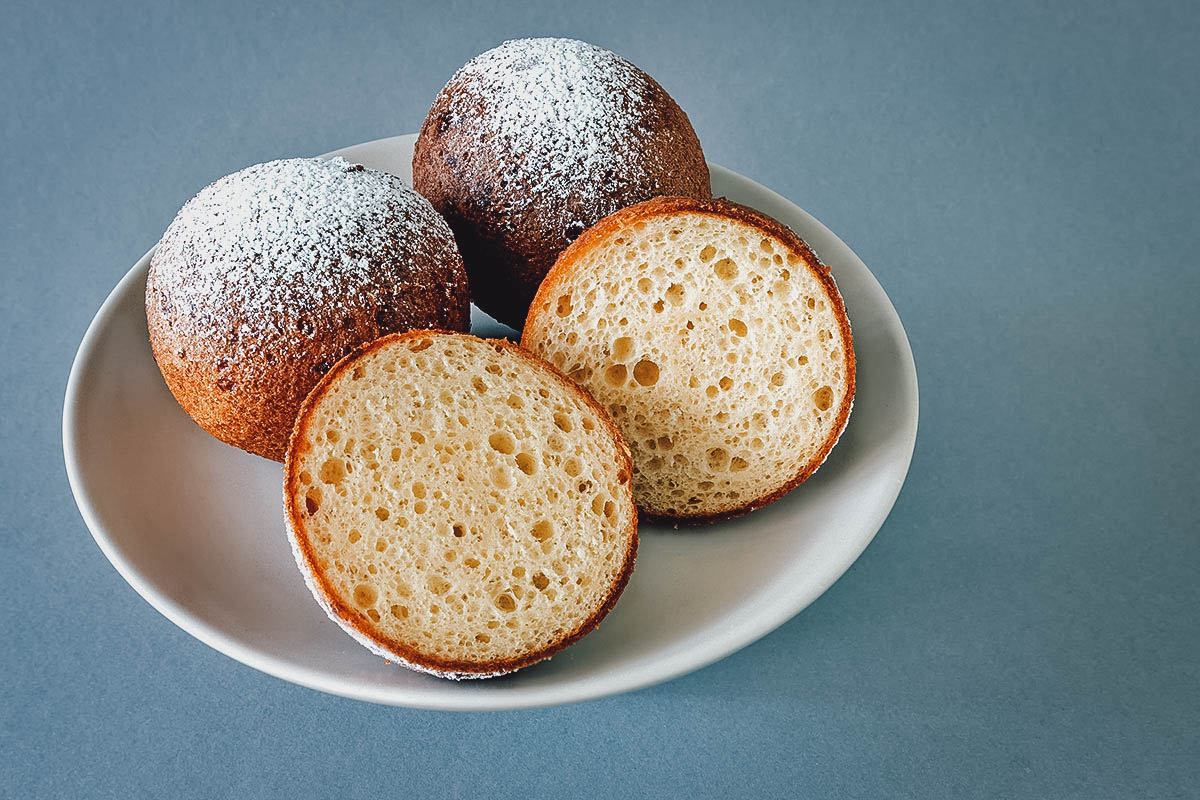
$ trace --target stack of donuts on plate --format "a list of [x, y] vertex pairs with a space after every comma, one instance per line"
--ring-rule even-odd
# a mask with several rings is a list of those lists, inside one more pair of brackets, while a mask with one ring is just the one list
[[[412, 189], [397, 177], [339, 159], [290, 159], [255, 165], [211, 183], [184, 206], [165, 233], [151, 261], [145, 296], [150, 342], [164, 379], [184, 410], [205, 430], [228, 444], [285, 464], [284, 518], [298, 566], [319, 604], [354, 638], [386, 659], [446, 678], [481, 678], [507, 673], [549, 657], [591, 631], [613, 607], [633, 572], [639, 514], [676, 523], [710, 522], [750, 512], [783, 496], [819, 468], [846, 425], [854, 394], [855, 364], [848, 318], [829, 270], [792, 230], [755, 210], [712, 196], [708, 168], [688, 117], [658, 83], [627, 60], [596, 46], [564, 38], [508, 41], [463, 65], [436, 97], [415, 144]], [[470, 302], [521, 332], [519, 344], [470, 336]]]

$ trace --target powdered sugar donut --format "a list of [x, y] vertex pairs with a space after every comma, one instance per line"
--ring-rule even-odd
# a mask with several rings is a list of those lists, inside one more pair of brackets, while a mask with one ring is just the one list
[[679, 195], [705, 199], [711, 196], [709, 175], [700, 144], [685, 113], [656, 81], [625, 59], [605, 49], [570, 39], [543, 38], [511, 40], [469, 61], [449, 81], [433, 103], [416, 143], [413, 161], [414, 187], [427, 196], [453, 228], [470, 273], [475, 303], [502, 321], [520, 329], [532, 296], [559, 253], [586, 228], [616, 210], [658, 195]]
[[309, 391], [334, 364], [350, 351], [385, 334], [417, 328], [467, 331], [470, 305], [466, 273], [451, 230], [427, 201], [398, 178], [338, 159], [283, 159], [253, 166], [213, 182], [185, 205], [165, 233], [151, 261], [146, 288], [146, 308], [151, 348], [168, 386], [185, 411], [203, 428], [224, 442], [281, 462], [297, 411]]

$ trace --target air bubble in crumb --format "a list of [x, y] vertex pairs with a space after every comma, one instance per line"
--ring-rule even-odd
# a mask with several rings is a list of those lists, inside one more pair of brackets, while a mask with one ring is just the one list
[[375, 587], [369, 584], [358, 584], [353, 591], [353, 598], [356, 605], [361, 608], [368, 608], [374, 605], [378, 597], [378, 592]]
[[494, 467], [491, 473], [491, 479], [493, 484], [500, 489], [508, 489], [512, 488], [512, 477], [507, 468], [502, 466]]
[[720, 470], [724, 468], [728, 462], [728, 452], [723, 448], [717, 447], [708, 449], [706, 455], [709, 468], [713, 470]]
[[656, 384], [659, 378], [659, 368], [656, 363], [647, 359], [643, 359], [636, 364], [633, 371], [635, 380], [642, 386], [650, 386]]
[[491, 434], [488, 439], [490, 447], [500, 453], [507, 455], [512, 454], [516, 448], [516, 443], [513, 437], [508, 432], [500, 431]]
[[634, 347], [634, 342], [632, 338], [628, 337], [620, 337], [613, 342], [612, 352], [612, 356], [615, 361], [623, 362], [627, 360], [632, 356]]
[[523, 452], [516, 455], [516, 460], [519, 468], [525, 475], [533, 475], [537, 470], [537, 461], [531, 454]]

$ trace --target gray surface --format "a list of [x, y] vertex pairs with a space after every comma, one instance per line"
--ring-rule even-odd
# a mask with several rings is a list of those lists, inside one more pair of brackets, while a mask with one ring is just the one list
[[[750, 795], [1185, 797], [1198, 791], [1200, 549], [1197, 468], [1198, 243], [1200, 12], [1193, 5], [932, 3], [910, 10], [895, 4], [716, 5], [681, 13], [684, 4], [607, 2], [576, 10], [559, 7], [320, 7], [297, 1], [258, 12], [245, 3], [183, 5], [117, 3], [71, 9], [46, 2], [7, 9], [0, 32], [2, 335], [0, 440], [5, 449], [0, 575], [0, 794], [11, 796], [264, 796], [398, 792], [413, 796]], [[187, 637], [144, 603], [101, 556], [73, 506], [62, 465], [59, 430], [63, 385], [76, 344], [107, 291], [160, 234], [178, 207], [207, 181], [257, 160], [307, 154], [416, 129], [435, 91], [461, 62], [510, 35], [567, 34], [619, 50], [659, 79], [689, 112], [710, 158], [773, 187], [812, 212], [855, 248], [889, 292], [909, 332], [923, 389], [921, 430], [909, 480], [889, 520], [864, 556], [821, 600], [766, 639], [701, 672], [631, 695], [546, 711], [457, 715], [378, 707], [321, 695], [255, 672]]]

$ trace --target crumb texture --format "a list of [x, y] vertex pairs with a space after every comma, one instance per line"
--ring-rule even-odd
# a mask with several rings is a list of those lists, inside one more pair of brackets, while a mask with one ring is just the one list
[[468, 673], [508, 671], [502, 665], [540, 659], [595, 624], [615, 600], [628, 576], [636, 546], [636, 525], [627, 452], [608, 419], [573, 385], [513, 345], [502, 345], [463, 335], [422, 333], [394, 338], [345, 365], [310, 399], [299, 421], [288, 463], [288, 505], [293, 533], [341, 619], [389, 651], [415, 665]]
[[843, 428], [853, 392], [853, 354], [841, 302], [825, 269], [793, 236], [785, 238], [750, 221], [707, 211], [639, 215], [629, 208], [618, 224], [603, 223], [565, 254], [538, 294], [522, 342], [588, 388], [613, 416], [633, 451], [635, 492], [639, 506], [651, 514], [679, 518], [717, 517], [762, 504], [817, 467]]

